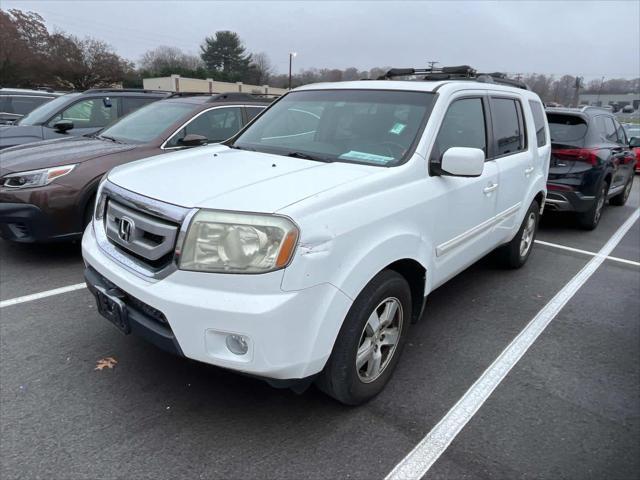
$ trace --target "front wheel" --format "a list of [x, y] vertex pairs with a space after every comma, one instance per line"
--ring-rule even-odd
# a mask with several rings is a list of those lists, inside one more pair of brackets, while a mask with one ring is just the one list
[[634, 175], [630, 175], [629, 179], [625, 185], [624, 190], [619, 194], [611, 198], [609, 201], [610, 204], [616, 206], [621, 206], [625, 205], [629, 197], [633, 184]]
[[531, 252], [537, 231], [539, 220], [539, 207], [538, 202], [534, 200], [530, 206], [520, 227], [514, 238], [508, 243], [499, 248], [496, 252], [499, 260], [504, 267], [513, 269], [522, 267], [526, 262]]
[[326, 366], [317, 382], [317, 386], [328, 395], [347, 405], [359, 405], [369, 400], [381, 392], [388, 381], [396, 365], [402, 349], [410, 323], [411, 311], [411, 293], [407, 281], [395, 271], [385, 270], [379, 274], [367, 285], [354, 302], [346, 317]]

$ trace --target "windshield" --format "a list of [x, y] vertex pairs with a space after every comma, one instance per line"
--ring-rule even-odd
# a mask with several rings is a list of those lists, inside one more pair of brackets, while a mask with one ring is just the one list
[[347, 162], [386, 166], [395, 165], [402, 162], [414, 143], [431, 109], [434, 97], [432, 93], [383, 90], [319, 90], [292, 92], [284, 97], [263, 114], [233, 142], [233, 147], [314, 160]]
[[60, 96], [34, 109], [20, 120], [17, 124], [31, 126], [41, 124], [45, 122], [61, 108], [65, 106], [73, 99], [81, 95], [80, 93], [73, 93]]
[[170, 102], [166, 102], [159, 101], [150, 104], [135, 111], [124, 117], [113, 125], [101, 132], [99, 136], [112, 138], [119, 141], [135, 143], [146, 143], [152, 141], [173, 124], [179, 120], [189, 112], [193, 110], [193, 104]]
[[587, 131], [587, 124], [585, 119], [575, 115], [551, 114], [547, 114], [550, 132], [551, 141], [555, 143], [561, 143], [574, 142], [583, 138]]

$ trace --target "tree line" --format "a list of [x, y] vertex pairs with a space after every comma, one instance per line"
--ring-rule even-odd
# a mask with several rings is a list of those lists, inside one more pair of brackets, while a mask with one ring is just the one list
[[[0, 9], [0, 86], [29, 88], [45, 86], [61, 89], [77, 90], [121, 84], [125, 87], [142, 87], [142, 78], [167, 76], [177, 74], [187, 77], [254, 84], [286, 88], [289, 82], [288, 73], [277, 74], [267, 54], [263, 52], [252, 53], [247, 50], [238, 34], [230, 31], [218, 31], [203, 40], [198, 55], [189, 54], [173, 46], [160, 46], [144, 53], [137, 64], [121, 57], [105, 42], [88, 37], [82, 39], [61, 31], [50, 32], [40, 14], [13, 9], [6, 11]], [[584, 82], [571, 75], [556, 76], [540, 74], [529, 74], [515, 77], [522, 80], [546, 102], [554, 102], [566, 105], [576, 105], [578, 92], [610, 94], [640, 91], [640, 79], [603, 79]], [[376, 79], [391, 67], [386, 66], [362, 70], [352, 67], [344, 69], [313, 68], [299, 71], [292, 76], [292, 86], [321, 82], [334, 82], [365, 79]]]

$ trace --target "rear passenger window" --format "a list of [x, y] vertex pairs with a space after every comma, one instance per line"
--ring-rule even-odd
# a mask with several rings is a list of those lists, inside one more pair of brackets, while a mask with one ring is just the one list
[[264, 107], [246, 107], [245, 106], [248, 119], [248, 121], [250, 121], [254, 118], [263, 110], [264, 110]]
[[125, 115], [133, 111], [154, 101], [158, 100], [158, 98], [150, 97], [143, 98], [139, 97], [124, 97], [122, 100], [122, 108], [123, 110], [122, 115]]
[[535, 130], [536, 130], [537, 146], [540, 147], [546, 145], [545, 120], [545, 116], [542, 105], [536, 101], [530, 100], [529, 104], [531, 108], [534, 120]]
[[433, 162], [439, 162], [446, 150], [452, 147], [469, 147], [481, 149], [486, 153], [486, 133], [484, 111], [481, 98], [468, 98], [454, 101], [449, 107], [442, 123], [431, 154], [430, 159]]
[[617, 133], [613, 121], [610, 117], [602, 117], [604, 122], [604, 140], [613, 143], [617, 143], [618, 141]]
[[11, 99], [11, 112], [17, 114], [21, 115], [25, 115], [33, 110], [37, 107], [46, 102], [52, 99], [48, 97], [24, 96], [16, 96]]
[[628, 143], [625, 131], [623, 127], [616, 121], [614, 121], [614, 122], [617, 132], [618, 143], [627, 147]]
[[523, 130], [519, 105], [514, 99], [495, 98], [491, 98], [490, 101], [493, 130], [496, 146], [496, 156], [511, 154], [524, 150], [525, 146]]

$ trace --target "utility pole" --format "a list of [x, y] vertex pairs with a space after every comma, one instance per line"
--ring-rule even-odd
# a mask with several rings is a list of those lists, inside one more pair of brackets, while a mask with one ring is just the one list
[[288, 89], [291, 90], [292, 84], [292, 59], [298, 54], [295, 52], [290, 52], [289, 55], [289, 70], [288, 85]]
[[603, 75], [601, 82], [598, 92], [597, 98], [596, 102], [597, 106], [601, 106], [600, 101], [600, 97], [601, 93], [604, 83], [605, 78]]
[[441, 63], [437, 61], [427, 61], [428, 66], [429, 64], [429, 69], [432, 71], [435, 65]]
[[574, 101], [575, 107], [579, 107], [579, 93], [582, 83], [583, 78], [579, 76], [576, 76], [575, 84], [575, 88]]

